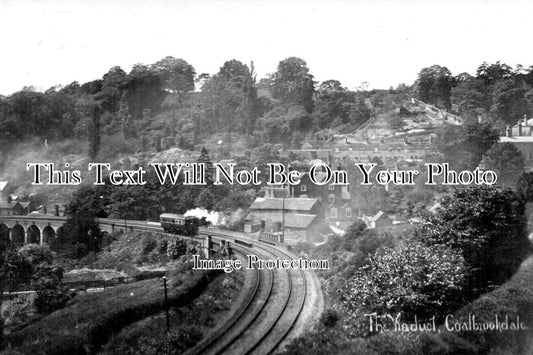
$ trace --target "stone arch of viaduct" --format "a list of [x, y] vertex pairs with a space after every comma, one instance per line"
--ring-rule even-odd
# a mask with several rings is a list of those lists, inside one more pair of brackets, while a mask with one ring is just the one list
[[[17, 245], [22, 245], [30, 243], [34, 243], [38, 244], [49, 243], [56, 237], [58, 229], [64, 224], [67, 219], [66, 217], [46, 216], [39, 216], [25, 215], [23, 216], [0, 216], [0, 238], [7, 238]], [[118, 229], [128, 229], [133, 230], [133, 226], [128, 226], [120, 221], [110, 220], [103, 219], [100, 224], [100, 229], [104, 232], [111, 233]]]
[[30, 243], [42, 244], [43, 243], [50, 243], [56, 236], [58, 228], [65, 222], [65, 218], [33, 218], [29, 216], [2, 216], [0, 219], [0, 238], [9, 238], [14, 244], [19, 245]]

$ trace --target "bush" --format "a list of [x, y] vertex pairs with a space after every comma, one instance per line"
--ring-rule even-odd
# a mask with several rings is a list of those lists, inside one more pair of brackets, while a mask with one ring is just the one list
[[464, 283], [464, 261], [461, 255], [444, 246], [429, 247], [413, 241], [402, 244], [396, 249], [386, 247], [378, 250], [370, 259], [369, 267], [350, 281], [349, 292], [345, 297], [348, 308], [359, 313], [361, 309], [368, 313], [376, 312], [380, 314], [396, 314], [400, 312], [405, 319], [411, 320], [417, 315], [419, 320], [423, 317], [442, 316], [458, 308], [462, 303], [462, 294]]
[[45, 314], [50, 313], [57, 309], [64, 307], [69, 300], [73, 297], [73, 293], [68, 290], [62, 283], [63, 269], [59, 267], [43, 266], [39, 268], [34, 276], [33, 286], [36, 291], [37, 295], [35, 302], [35, 304], [40, 314]]
[[164, 239], [160, 241], [158, 247], [158, 253], [162, 255], [167, 253], [168, 243], [169, 242], [165, 239]]
[[325, 327], [329, 328], [335, 326], [338, 320], [339, 320], [339, 316], [337, 312], [335, 310], [331, 309], [326, 309], [321, 316], [320, 321], [321, 324]]
[[142, 251], [142, 255], [146, 255], [148, 254], [155, 249], [157, 245], [157, 242], [152, 236], [148, 236], [143, 239]]
[[23, 255], [31, 264], [35, 266], [41, 264], [48, 264], [52, 262], [54, 257], [54, 253], [50, 249], [50, 247], [46, 244], [40, 244], [42, 245], [30, 243], [25, 245], [19, 249], [19, 253]]
[[167, 250], [167, 256], [171, 259], [177, 259], [181, 256], [186, 254], [187, 252], [187, 244], [184, 240], [177, 237], [176, 237], [168, 243]]

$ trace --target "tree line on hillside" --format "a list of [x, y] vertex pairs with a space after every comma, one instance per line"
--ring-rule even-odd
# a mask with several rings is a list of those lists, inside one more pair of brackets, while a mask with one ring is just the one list
[[452, 107], [462, 116], [471, 120], [481, 119], [492, 123], [498, 127], [515, 124], [526, 115], [530, 116], [533, 112], [533, 65], [528, 68], [518, 65], [514, 68], [500, 61], [491, 64], [484, 62], [477, 68], [475, 76], [464, 72], [454, 76], [447, 67], [435, 65], [421, 70], [413, 87], [414, 96], [421, 100], [441, 108], [452, 109]]
[[170, 146], [192, 149], [209, 135], [224, 132], [255, 136], [263, 142], [299, 145], [304, 136], [321, 129], [333, 128], [354, 130], [374, 113], [370, 109], [407, 99], [411, 95], [442, 108], [453, 109], [471, 121], [480, 118], [498, 127], [513, 123], [533, 112], [533, 69], [520, 66], [514, 69], [501, 62], [480, 64], [474, 76], [464, 72], [455, 76], [444, 66], [435, 65], [421, 70], [415, 83], [410, 87], [401, 84], [397, 89], [354, 92], [346, 89], [338, 80], [328, 80], [317, 84], [304, 59], [292, 57], [280, 61], [275, 72], [258, 81], [253, 62], [248, 65], [234, 59], [225, 62], [216, 74], [197, 74], [193, 66], [183, 59], [166, 57], [151, 65], [135, 64], [129, 73], [118, 67], [113, 67], [99, 79], [82, 84], [75, 82], [63, 87], [53, 87], [42, 93], [27, 87], [9, 96], [0, 98], [0, 140], [15, 141], [36, 137], [53, 141], [76, 137], [89, 142], [89, 155], [94, 158], [104, 151], [129, 153], [140, 150], [159, 149]]
[[[92, 159], [109, 157], [113, 153], [129, 153], [151, 149], [159, 150], [171, 145], [190, 150], [200, 143], [200, 139], [216, 133], [227, 132], [243, 135], [253, 135], [263, 142], [291, 144], [302, 140], [301, 136], [320, 129], [339, 126], [355, 128], [370, 117], [371, 111], [363, 100], [369, 97], [367, 93], [349, 91], [336, 80], [329, 80], [318, 85], [303, 59], [292, 57], [280, 61], [277, 71], [257, 81], [253, 62], [248, 65], [234, 59], [225, 62], [216, 74], [197, 74], [193, 66], [183, 59], [167, 57], [151, 65], [135, 64], [128, 74], [118, 66], [113, 67], [99, 79], [82, 84], [75, 82], [63, 87], [53, 87], [42, 93], [28, 87], [7, 97], [0, 97], [0, 141], [20, 141], [35, 137], [52, 142], [75, 137], [89, 142], [88, 154]], [[201, 90], [195, 92], [195, 86]]]

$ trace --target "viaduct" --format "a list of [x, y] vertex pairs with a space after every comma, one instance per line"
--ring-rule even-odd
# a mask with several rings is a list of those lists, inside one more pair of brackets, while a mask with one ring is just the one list
[[[29, 243], [34, 243], [39, 244], [48, 243], [55, 238], [58, 230], [66, 221], [68, 217], [62, 217], [38, 214], [34, 215], [20, 215], [0, 216], [0, 239], [7, 238], [17, 245], [23, 245]], [[111, 232], [117, 229], [123, 229], [132, 228], [133, 226], [128, 226], [126, 222], [118, 220], [110, 220], [104, 219], [100, 221], [100, 227], [102, 231]]]

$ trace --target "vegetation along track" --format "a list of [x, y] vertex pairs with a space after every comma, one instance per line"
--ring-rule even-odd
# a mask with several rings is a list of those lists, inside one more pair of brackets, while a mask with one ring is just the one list
[[[276, 270], [242, 270], [249, 273], [249, 281], [245, 283], [245, 290], [234, 312], [215, 328], [199, 343], [186, 353], [190, 355], [197, 354], [266, 354], [273, 353], [288, 337], [295, 326], [303, 310], [308, 293], [306, 276], [304, 271], [299, 269]], [[223, 240], [229, 241], [246, 268], [246, 255], [256, 255], [260, 258], [266, 260], [273, 259], [292, 260], [294, 257], [280, 248], [258, 242], [245, 237], [240, 233], [226, 231], [201, 229], [199, 233], [205, 235], [211, 235], [213, 242], [219, 243]], [[134, 229], [148, 230], [161, 232], [161, 228], [155, 224], [148, 224], [141, 222], [128, 221], [128, 227]], [[121, 221], [101, 220], [101, 224], [107, 224], [114, 223], [118, 226]], [[251, 248], [234, 242], [236, 239], [245, 243], [253, 243]]]

